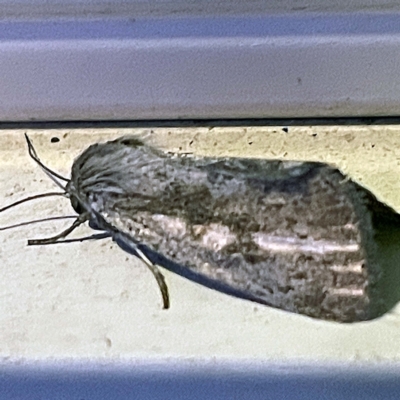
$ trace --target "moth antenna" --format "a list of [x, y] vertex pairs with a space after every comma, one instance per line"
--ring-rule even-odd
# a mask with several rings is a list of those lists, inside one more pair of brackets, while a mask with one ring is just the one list
[[29, 225], [31, 224], [40, 223], [57, 220], [66, 219], [76, 218], [76, 216], [58, 216], [54, 217], [50, 217], [33, 220], [28, 221], [2, 227], [0, 227], [0, 231], [3, 231], [20, 227]]
[[39, 245], [52, 244], [56, 243], [59, 239], [65, 238], [67, 236], [78, 227], [89, 219], [89, 213], [83, 213], [78, 216], [78, 217], [73, 223], [70, 227], [63, 231], [59, 234], [55, 236], [49, 238], [41, 239], [34, 239], [28, 240], [28, 245]]
[[66, 178], [55, 172], [46, 166], [41, 162], [31, 141], [26, 133], [24, 135], [27, 142], [28, 148], [28, 152], [31, 158], [36, 162], [55, 184], [64, 190], [65, 190], [65, 187], [55, 178], [57, 178], [64, 181], [69, 182], [70, 180]]
[[15, 202], [2, 208], [0, 208], [0, 212], [2, 212], [13, 207], [29, 201], [41, 198], [53, 196], [66, 196], [66, 193], [64, 192], [48, 192], [50, 193], [45, 193], [27, 197], [27, 198], [22, 199]]

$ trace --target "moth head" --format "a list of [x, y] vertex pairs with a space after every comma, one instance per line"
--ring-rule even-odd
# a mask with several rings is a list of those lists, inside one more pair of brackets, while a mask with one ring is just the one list
[[67, 184], [65, 189], [67, 194], [66, 194], [69, 198], [71, 204], [76, 213], [80, 215], [84, 213], [86, 209], [79, 198], [79, 196], [75, 194], [75, 190], [73, 186], [72, 181], [69, 181]]
[[76, 196], [72, 195], [70, 195], [70, 201], [73, 208], [77, 214], [81, 214], [85, 211], [84, 208], [79, 200]]

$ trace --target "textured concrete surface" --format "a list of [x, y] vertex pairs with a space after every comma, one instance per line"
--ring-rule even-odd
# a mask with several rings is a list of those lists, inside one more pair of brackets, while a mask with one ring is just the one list
[[[310, 362], [337, 362], [360, 361], [370, 363], [400, 361], [400, 305], [378, 320], [348, 325], [319, 321], [230, 297], [203, 287], [165, 271], [172, 302], [170, 311], [162, 311], [160, 295], [153, 277], [141, 261], [125, 253], [108, 239], [35, 247], [27, 247], [27, 239], [51, 236], [70, 224], [71, 220], [47, 222], [5, 229], [9, 225], [46, 217], [75, 214], [67, 199], [55, 197], [31, 202], [0, 214], [0, 357], [13, 360], [24, 359], [30, 360], [67, 358], [82, 359], [178, 358], [191, 359], [249, 359], [276, 362], [291, 360]], [[347, 126], [335, 127], [316, 126], [312, 127], [289, 127], [287, 133], [281, 127], [171, 128], [28, 130], [29, 134], [43, 162], [67, 177], [74, 158], [91, 143], [128, 134], [138, 134], [153, 144], [170, 151], [193, 152], [199, 154], [313, 160], [321, 160], [336, 164], [352, 177], [368, 187], [382, 200], [400, 210], [400, 164], [400, 126]], [[54, 189], [54, 185], [28, 156], [22, 131], [0, 131], [0, 207], [26, 196]], [[75, 239], [92, 233], [91, 229], [84, 227], [73, 234]], [[50, 140], [56, 137], [61, 140], [54, 143]]]

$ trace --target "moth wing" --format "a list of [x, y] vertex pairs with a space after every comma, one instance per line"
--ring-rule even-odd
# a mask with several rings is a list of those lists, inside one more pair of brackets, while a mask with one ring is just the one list
[[137, 194], [115, 205], [117, 211], [110, 219], [123, 231], [155, 253], [162, 254], [167, 259], [232, 290], [258, 302], [319, 318], [349, 321], [368, 319], [375, 315], [370, 305], [373, 294], [370, 283], [376, 278], [379, 268], [373, 255], [374, 249], [372, 218], [361, 189], [335, 168], [319, 163], [291, 163], [279, 161], [233, 159], [219, 160], [202, 159], [190, 161], [186, 160], [173, 168], [164, 168], [162, 178], [154, 174], [145, 183], [155, 189], [153, 196]]

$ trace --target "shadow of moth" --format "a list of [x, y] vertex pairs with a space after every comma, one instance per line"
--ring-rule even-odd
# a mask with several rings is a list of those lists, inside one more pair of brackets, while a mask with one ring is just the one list
[[[165, 153], [147, 145], [134, 137], [123, 137], [116, 140], [91, 145], [73, 162], [70, 180], [65, 178], [47, 168], [40, 160], [26, 135], [30, 155], [63, 190], [60, 194], [69, 198], [78, 216], [72, 226], [55, 237], [27, 241], [31, 245], [55, 243], [86, 221], [94, 228], [104, 230], [122, 247], [129, 250], [141, 258], [155, 276], [162, 294], [164, 309], [169, 307], [168, 289], [163, 276], [156, 264], [162, 260], [179, 265], [210, 282], [210, 286], [259, 303], [320, 319], [349, 322], [371, 319], [380, 314], [380, 307], [376, 287], [381, 275], [380, 263], [377, 257], [374, 224], [377, 219], [400, 219], [394, 210], [377, 200], [371, 192], [345, 176], [335, 167], [319, 162], [297, 162], [258, 159], [187, 157]], [[33, 197], [44, 197], [53, 193]]]

